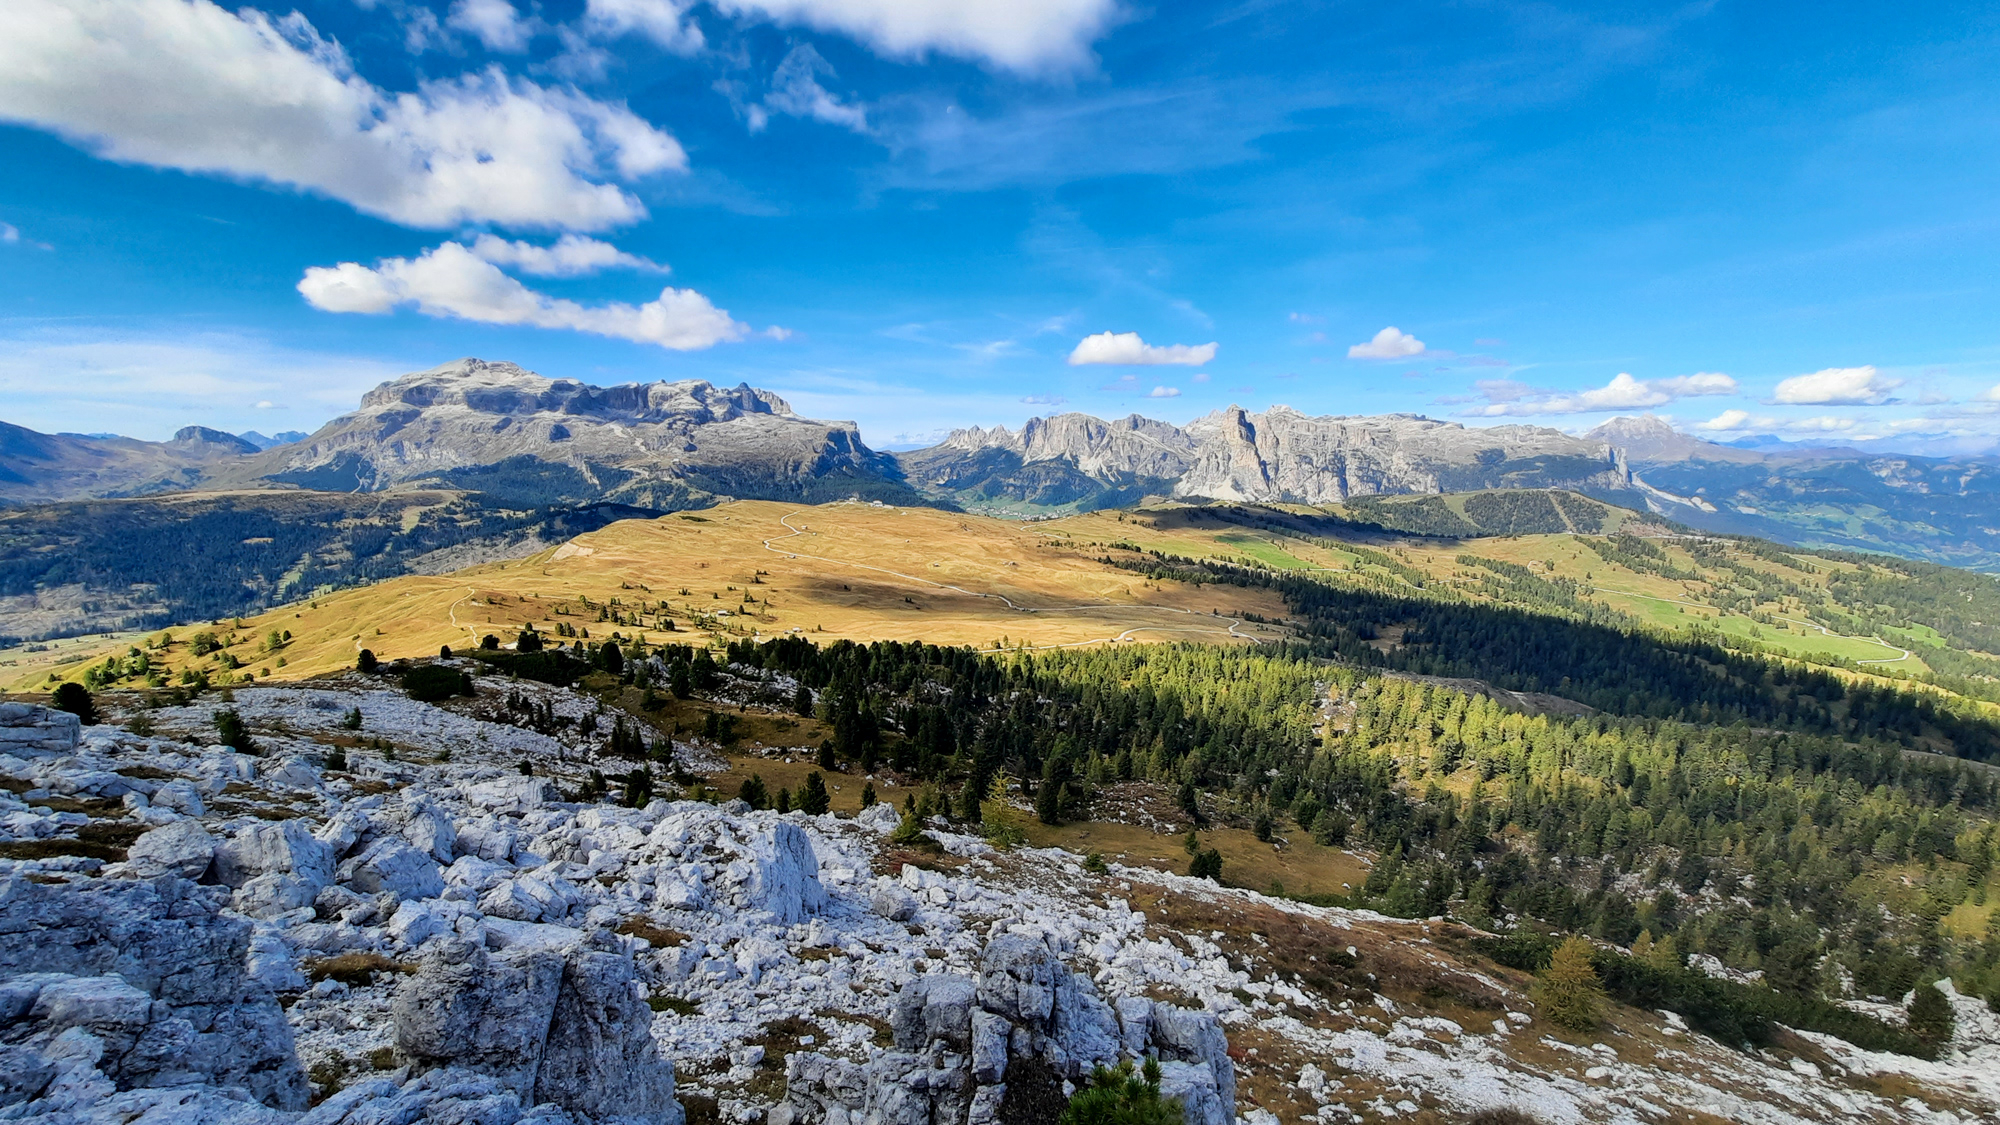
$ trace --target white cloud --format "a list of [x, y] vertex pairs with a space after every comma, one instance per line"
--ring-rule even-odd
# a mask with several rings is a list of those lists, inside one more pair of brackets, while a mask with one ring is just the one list
[[685, 17], [690, 5], [672, 0], [588, 0], [583, 23], [590, 32], [610, 38], [636, 32], [672, 52], [685, 55], [698, 51], [704, 44], [704, 37], [698, 25]]
[[1649, 385], [1677, 398], [1734, 394], [1739, 390], [1737, 381], [1727, 374], [1707, 372], [1700, 372], [1692, 375], [1672, 377], [1649, 381]]
[[536, 32], [535, 22], [522, 19], [509, 0], [456, 0], [446, 21], [451, 28], [473, 35], [491, 52], [520, 53], [526, 51]]
[[2000, 402], [2000, 384], [1999, 383], [1977, 396], [1977, 401], [1986, 402]]
[[1040, 72], [1075, 69], [1090, 63], [1090, 46], [1121, 14], [1118, 0], [715, 0], [716, 7], [729, 14], [762, 16], [780, 22], [851, 35], [883, 55], [911, 58], [933, 52], [987, 63], [1009, 71]]
[[1423, 342], [1391, 325], [1381, 330], [1367, 343], [1350, 346], [1347, 353], [1349, 358], [1372, 359], [1390, 359], [1403, 358], [1421, 354], [1426, 350]]
[[1166, 398], [1179, 397], [1181, 392], [1177, 387], [1165, 386], [1155, 386], [1147, 396], [1151, 398]]
[[387, 258], [372, 269], [353, 262], [308, 269], [296, 288], [312, 305], [329, 312], [380, 314], [410, 303], [427, 316], [470, 320], [481, 323], [566, 329], [652, 344], [674, 350], [696, 350], [746, 337], [750, 330], [693, 289], [664, 288], [657, 300], [636, 307], [623, 303], [589, 306], [535, 292], [457, 242], [446, 242], [414, 259]]
[[845, 104], [819, 84], [819, 76], [834, 76], [833, 67], [809, 44], [799, 44], [786, 55], [774, 72], [770, 92], [762, 104], [747, 108], [748, 124], [752, 132], [762, 131], [773, 112], [808, 118], [866, 133], [867, 127], [865, 111], [859, 107]]
[[593, 230], [635, 221], [646, 213], [638, 199], [612, 182], [687, 167], [681, 145], [622, 106], [509, 77], [497, 69], [419, 84], [415, 92], [385, 92], [356, 75], [345, 53], [295, 13], [276, 22], [252, 8], [235, 15], [207, 0], [12, 0], [0, 5], [0, 119], [48, 129], [107, 159], [294, 186], [327, 195], [404, 225], [436, 228], [481, 221], [515, 227]]
[[1903, 380], [1883, 377], [1872, 364], [1849, 368], [1830, 368], [1786, 379], [1777, 385], [1773, 399], [1775, 403], [1795, 405], [1879, 405], [1888, 401], [1891, 392], [1903, 384]]
[[1073, 350], [1067, 361], [1070, 365], [1167, 365], [1200, 366], [1214, 359], [1219, 344], [1154, 346], [1146, 344], [1136, 332], [1116, 333], [1107, 331], [1085, 337]]
[[1627, 373], [1619, 373], [1602, 387], [1571, 393], [1537, 388], [1512, 380], [1485, 380], [1474, 384], [1482, 397], [1488, 399], [1487, 405], [1459, 412], [1461, 416], [1482, 417], [1558, 415], [1642, 409], [1663, 405], [1681, 398], [1735, 393], [1737, 382], [1727, 374], [1705, 373], [1652, 380], [1639, 380]]
[[584, 276], [610, 267], [662, 273], [670, 272], [668, 267], [620, 250], [612, 244], [581, 235], [565, 234], [551, 246], [543, 247], [520, 241], [512, 241], [481, 233], [469, 248], [474, 255], [486, 261], [534, 276], [553, 277]]
[[[1766, 415], [1753, 415], [1741, 409], [1729, 409], [1704, 422], [1696, 423], [1690, 429], [1706, 433], [1746, 433], [1751, 432], [1817, 434], [1843, 432], [1855, 429], [1859, 423], [1855, 419], [1832, 416], [1818, 416], [1803, 418], [1783, 418]], [[1900, 424], [1891, 422], [1889, 429], [1896, 429]]]
[[1063, 396], [1048, 394], [1027, 395], [1019, 400], [1023, 404], [1043, 406], [1053, 406], [1062, 405], [1068, 401]]
[[1206, 383], [1210, 381], [1210, 375], [1206, 372], [1198, 372], [1191, 376], [1191, 381], [1197, 383]]
[[22, 240], [19, 230], [11, 224], [0, 222], [0, 243], [17, 244]]

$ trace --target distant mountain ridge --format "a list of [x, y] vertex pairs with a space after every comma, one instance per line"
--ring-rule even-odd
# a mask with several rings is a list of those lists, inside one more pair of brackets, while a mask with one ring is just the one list
[[1450, 492], [1492, 488], [1562, 488], [1616, 492], [1632, 488], [1631, 475], [1616, 447], [1546, 428], [1515, 425], [1476, 429], [1416, 416], [1310, 416], [1282, 405], [1258, 414], [1234, 405], [1179, 427], [1133, 415], [1111, 422], [1076, 413], [1029, 421], [1018, 434], [1003, 428], [957, 430], [938, 446], [897, 455], [913, 484], [934, 499], [979, 507], [1031, 506], [1089, 508], [1136, 500], [1142, 494], [1261, 503], [1335, 504], [1357, 496]]
[[852, 422], [805, 419], [771, 391], [690, 380], [604, 387], [542, 376], [513, 364], [468, 358], [400, 377], [370, 390], [358, 408], [309, 434], [235, 435], [189, 426], [167, 442], [40, 433], [0, 422], [0, 504], [29, 505], [186, 491], [299, 490], [341, 494], [431, 488], [474, 494], [488, 508], [518, 511], [612, 504], [657, 511], [702, 507], [730, 497], [812, 503], [855, 496], [901, 504], [930, 504], [1025, 516], [1131, 505], [1152, 497], [1256, 503], [1341, 504], [1364, 498], [1506, 489], [1566, 489], [1703, 528], [1811, 546], [1880, 551], [1981, 569], [2000, 570], [2000, 458], [1928, 458], [1837, 448], [1746, 448], [1703, 440], [1653, 416], [1615, 418], [1580, 436], [1534, 425], [1468, 426], [1414, 415], [1312, 416], [1282, 405], [1258, 413], [1233, 405], [1180, 426], [1134, 414], [1111, 421], [1076, 412], [1031, 419], [1018, 429], [967, 427], [929, 448], [891, 454], [869, 449]]

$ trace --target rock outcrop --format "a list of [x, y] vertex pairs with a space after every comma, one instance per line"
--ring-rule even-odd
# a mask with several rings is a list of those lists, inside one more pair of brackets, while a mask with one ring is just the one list
[[679, 1125], [684, 1116], [674, 1097], [674, 1070], [650, 1037], [651, 1010], [641, 997], [632, 954], [619, 940], [601, 931], [564, 954], [540, 947], [491, 957], [480, 944], [454, 939], [434, 944], [420, 971], [398, 991], [393, 1012], [398, 1053], [423, 1070], [446, 1067], [491, 1077], [523, 1105], [556, 1105], [588, 1120], [645, 1122], [649, 1125]]
[[309, 1090], [294, 1052], [292, 1031], [272, 993], [246, 975], [252, 925], [222, 912], [229, 892], [169, 876], [152, 881], [103, 881], [69, 885], [40, 884], [18, 876], [0, 879], [0, 1031], [29, 1073], [50, 1076], [42, 1095], [63, 1103], [138, 1088], [199, 1084], [239, 1090], [255, 1101], [279, 1110], [304, 1109]]
[[0, 753], [17, 757], [65, 754], [75, 749], [80, 738], [81, 724], [77, 715], [27, 703], [0, 701]]
[[977, 977], [945, 973], [916, 976], [898, 994], [891, 1020], [894, 1048], [861, 1065], [809, 1051], [787, 1058], [787, 1098], [769, 1114], [772, 1125], [986, 1125], [1017, 1118], [1010, 1106], [1058, 1105], [1093, 1069], [1126, 1058], [1156, 1057], [1162, 1061], [1161, 1093], [1181, 1099], [1187, 1125], [1228, 1125], [1235, 1120], [1235, 1073], [1224, 1033], [1214, 1016], [1131, 996], [1108, 1005], [1089, 978], [1070, 971], [1041, 935], [1009, 933], [993, 937], [982, 951]]

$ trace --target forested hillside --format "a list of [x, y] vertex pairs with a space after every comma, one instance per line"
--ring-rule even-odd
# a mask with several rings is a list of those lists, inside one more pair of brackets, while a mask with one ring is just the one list
[[[1375, 867], [1341, 902], [1412, 918], [1448, 914], [1522, 939], [1489, 951], [1502, 958], [1547, 956], [1528, 935], [1572, 930], [1629, 948], [1645, 957], [1612, 985], [1628, 999], [1679, 1010], [1724, 1038], [1762, 1040], [1776, 1023], [1819, 1028], [1887, 1049], [1924, 1052], [1922, 1037], [1831, 1003], [1843, 997], [1900, 999], [1917, 985], [1945, 974], [2000, 1003], [2000, 938], [1989, 903], [2000, 770], [1905, 751], [1911, 712], [1884, 711], [1881, 729], [1848, 738], [1823, 730], [1642, 717], [1526, 715], [1487, 698], [1325, 659], [1323, 642], [1276, 647], [1150, 646], [1034, 654], [895, 644], [816, 646], [802, 640], [731, 644], [723, 662], [687, 646], [659, 649], [662, 687], [682, 696], [707, 693], [724, 669], [770, 686], [799, 710], [814, 711], [832, 733], [819, 758], [823, 768], [895, 774], [927, 784], [910, 809], [971, 822], [1006, 817], [1006, 797], [1031, 803], [1044, 823], [1095, 817], [1108, 788], [1138, 781], [1172, 793], [1193, 827], [1235, 824], [1280, 848], [1304, 839], [1371, 852]], [[1762, 979], [1732, 986], [1686, 967], [1692, 954]], [[585, 651], [602, 668], [607, 645]]]

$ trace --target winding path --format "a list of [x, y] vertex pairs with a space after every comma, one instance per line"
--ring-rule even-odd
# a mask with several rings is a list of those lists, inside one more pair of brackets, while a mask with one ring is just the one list
[[[962, 587], [867, 564], [807, 554], [772, 546], [775, 542], [808, 534], [809, 530], [796, 527], [789, 522], [796, 510], [779, 518], [789, 534], [762, 539], [762, 545], [768, 552], [875, 572], [973, 597], [996, 599], [1015, 612], [1046, 615], [1077, 613], [1095, 610], [1147, 610], [1180, 614], [1200, 618], [1197, 611], [1165, 606], [1107, 603], [1061, 607], [1033, 607], [1017, 604], [1003, 594], [968, 590]], [[1212, 632], [1212, 626], [1199, 626], [1141, 626], [1128, 629], [1116, 636], [1052, 645], [1027, 646], [1031, 651], [1086, 646], [1130, 640], [1133, 634], [1142, 631]], [[1228, 622], [1227, 635], [1260, 644], [1264, 639], [1238, 631], [1242, 618], [1218, 618], [1213, 620]]]

